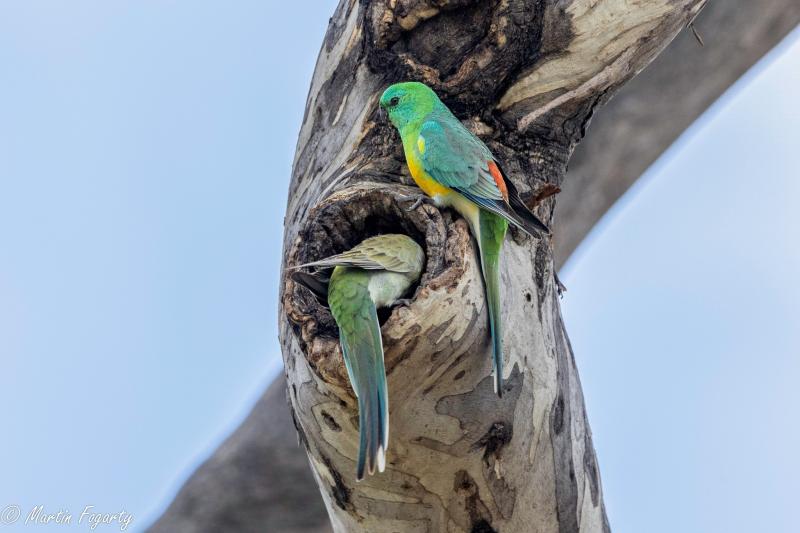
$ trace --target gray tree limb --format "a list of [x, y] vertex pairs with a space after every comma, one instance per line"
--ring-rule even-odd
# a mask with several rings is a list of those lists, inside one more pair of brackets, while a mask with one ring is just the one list
[[[592, 142], [605, 150], [588, 151], [583, 160], [598, 158], [597, 168], [612, 170], [605, 172], [577, 172], [586, 165], [573, 160], [571, 171], [558, 201], [556, 233], [557, 262], [561, 263], [597, 218], [627, 187], [637, 172], [635, 163], [622, 172], [613, 170], [623, 161], [635, 160], [644, 169], [714, 97], [798, 22], [797, 9], [789, 1], [749, 2], [737, 1], [711, 3], [697, 23], [708, 46], [700, 49], [691, 41], [692, 55], [681, 51], [687, 38], [685, 34], [644, 75], [631, 84], [599, 115], [585, 144]], [[273, 384], [245, 422], [190, 479], [162, 518], [152, 527], [151, 531], [324, 531], [329, 527], [304, 456], [297, 444], [283, 395], [285, 384], [281, 378]], [[678, 98], [668, 114], [658, 115], [658, 120], [647, 118], [648, 105], [625, 105], [625, 100], [646, 101], [654, 85], [645, 82], [652, 69], [676, 69], [676, 75], [665, 76], [657, 86], [667, 95], [679, 94], [672, 86], [700, 91], [706, 98]], [[584, 180], [584, 187], [606, 191], [601, 195], [594, 192], [586, 196], [570, 193], [571, 181], [575, 175]], [[627, 145], [617, 139], [640, 139], [644, 135], [651, 143], [638, 143], [639, 150], [623, 152]], [[741, 39], [737, 53], [728, 53], [731, 40], [746, 34], [750, 37]], [[716, 58], [713, 70], [703, 58], [711, 52]], [[748, 18], [740, 13], [758, 10], [760, 16]], [[670, 65], [699, 65], [685, 70]], [[591, 200], [584, 211], [582, 202]], [[720, 75], [708, 76], [709, 69]], [[613, 125], [619, 121], [621, 133]]]
[[591, 126], [590, 133], [574, 152], [555, 216], [557, 232], [555, 242], [557, 265], [562, 266], [594, 225], [678, 136], [751, 66], [800, 23], [800, 3], [795, 0], [724, 0], [709, 3], [696, 20], [695, 25], [705, 44], [702, 48], [690, 31], [685, 31], [643, 72], [629, 83], [598, 113]]

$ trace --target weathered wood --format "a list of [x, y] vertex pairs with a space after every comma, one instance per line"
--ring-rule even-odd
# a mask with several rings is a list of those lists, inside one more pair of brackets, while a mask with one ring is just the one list
[[691, 32], [683, 31], [664, 53], [657, 57], [647, 69], [625, 86], [592, 121], [590, 133], [576, 149], [558, 201], [554, 225], [558, 235], [554, 241], [557, 266], [561, 267], [590, 230], [617, 200], [693, 121], [748, 69], [800, 23], [800, 2], [792, 0], [723, 0], [709, 3], [696, 20], [695, 25], [704, 42], [702, 48]]
[[407, 178], [398, 137], [378, 115], [377, 98], [387, 83], [404, 79], [424, 80], [490, 145], [530, 204], [541, 198], [539, 213], [546, 221], [552, 214], [555, 198], [546, 194], [562, 185], [570, 155], [596, 108], [642, 68], [700, 11], [703, 0], [625, 2], [621, 0], [458, 2], [405, 1], [339, 4], [316, 68], [294, 165], [285, 229], [285, 264], [293, 265], [344, 250], [367, 236], [390, 231], [414, 232], [427, 246], [428, 268], [411, 304], [393, 311], [383, 327], [390, 398], [391, 435], [386, 473], [355, 483], [353, 474], [357, 445], [354, 402], [329, 314], [290, 280], [283, 281], [281, 339], [294, 418], [336, 531], [608, 531], [598, 472], [575, 365], [560, 315], [550, 244], [513, 232], [502, 253], [507, 393], [501, 401], [492, 393], [486, 311], [478, 262], [464, 221], [450, 222], [429, 205], [407, 214], [401, 206]]
[[[593, 122], [589, 137], [584, 140], [570, 163], [570, 172], [558, 201], [555, 227], [556, 261], [561, 264], [598, 218], [651, 160], [727, 86], [800, 20], [800, 6], [791, 0], [727, 0], [710, 3], [696, 20], [707, 46], [700, 49], [691, 35], [685, 33], [640, 76], [625, 86]], [[285, 381], [282, 377], [273, 384], [245, 422], [223, 446], [192, 476], [163, 517], [152, 527], [150, 531], [278, 531], [290, 533], [307, 533], [329, 530], [324, 510], [320, 503], [302, 449], [297, 444], [284, 401]], [[666, 113], [660, 102], [667, 103]]]

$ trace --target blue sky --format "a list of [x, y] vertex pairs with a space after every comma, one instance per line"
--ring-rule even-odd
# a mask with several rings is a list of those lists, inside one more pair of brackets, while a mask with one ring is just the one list
[[[25, 512], [38, 505], [79, 514], [86, 504], [104, 512], [129, 511], [137, 532], [159, 514], [188, 475], [242, 419], [280, 365], [277, 338], [277, 288], [283, 217], [292, 157], [314, 61], [334, 2], [302, 3], [245, 1], [226, 3], [171, 1], [4, 2], [0, 11], [0, 149], [0, 352], [3, 362], [0, 509], [15, 503]], [[614, 531], [791, 531], [793, 495], [800, 493], [800, 433], [794, 424], [800, 399], [800, 308], [796, 151], [800, 119], [794, 95], [800, 83], [800, 39], [795, 35], [715, 106], [648, 173], [601, 224], [566, 267], [563, 277], [569, 288], [563, 304], [585, 391]]]

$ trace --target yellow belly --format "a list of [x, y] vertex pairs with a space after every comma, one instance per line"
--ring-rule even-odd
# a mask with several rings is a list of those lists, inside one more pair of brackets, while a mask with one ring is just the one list
[[412, 177], [417, 185], [440, 206], [445, 207], [452, 207], [457, 211], [466, 219], [475, 235], [479, 235], [479, 207], [459, 193], [437, 182], [425, 172], [421, 162], [415, 156], [415, 154], [406, 152], [407, 161]]
[[429, 196], [435, 199], [440, 196], [448, 195], [453, 192], [451, 189], [437, 182], [426, 173], [421, 163], [414, 154], [406, 150], [406, 158], [411, 175], [417, 185]]

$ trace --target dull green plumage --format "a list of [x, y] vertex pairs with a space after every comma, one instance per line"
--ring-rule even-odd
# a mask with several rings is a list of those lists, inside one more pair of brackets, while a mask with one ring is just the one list
[[492, 336], [495, 391], [502, 396], [502, 338], [500, 308], [500, 276], [499, 257], [508, 223], [513, 224], [532, 236], [550, 232], [546, 226], [525, 206], [512, 182], [507, 180], [488, 147], [462, 124], [426, 85], [416, 82], [405, 82], [390, 86], [381, 96], [380, 105], [388, 112], [389, 118], [400, 134], [406, 158], [412, 177], [422, 190], [440, 206], [454, 207], [468, 222], [479, 246]]
[[[325, 297], [339, 329], [341, 346], [350, 382], [358, 399], [359, 413], [359, 449], [356, 471], [356, 479], [362, 479], [365, 472], [383, 471], [385, 466], [385, 454], [388, 443], [388, 399], [381, 334], [376, 308], [390, 306], [400, 299], [419, 278], [424, 264], [424, 252], [418, 244], [405, 235], [383, 235], [367, 239], [347, 252], [297, 267], [334, 268], [329, 280], [316, 274], [295, 273], [294, 278], [308, 287], [320, 297]], [[327, 295], [320, 293], [327, 282]]]

